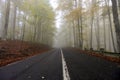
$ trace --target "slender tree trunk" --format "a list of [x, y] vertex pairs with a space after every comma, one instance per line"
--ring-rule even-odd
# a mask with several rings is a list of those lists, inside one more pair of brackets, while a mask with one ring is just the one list
[[111, 33], [110, 31], [111, 34], [112, 41], [114, 52], [118, 51], [116, 49], [116, 48], [115, 44], [113, 31], [112, 26], [112, 21], [110, 12], [109, 5], [109, 0], [107, 3], [107, 0], [105, 0], [105, 3], [107, 7], [108, 15], [110, 27], [110, 28]]
[[74, 39], [74, 47], [76, 47], [76, 38], [75, 27], [75, 23], [73, 19], [73, 33], [74, 37], [73, 35]]
[[16, 16], [17, 8], [15, 4], [14, 8], [14, 12], [13, 25], [13, 41], [15, 38], [15, 32], [16, 20]]
[[16, 11], [16, 18], [17, 16], [16, 20], [17, 24], [16, 22], [16, 26], [19, 30], [19, 35], [17, 35], [17, 39], [20, 39], [21, 30], [20, 32], [21, 28], [20, 26], [19, 28], [20, 24], [19, 26], [20, 18], [20, 10], [17, 6]]
[[120, 10], [120, 0], [118, 0], [119, 12]]
[[41, 44], [43, 41], [42, 37], [43, 39], [42, 35], [43, 37], [43, 33], [42, 30], [43, 32], [42, 21], [39, 22], [41, 22], [40, 31], [40, 40]]
[[112, 2], [112, 6], [113, 16], [115, 28], [117, 39], [118, 49], [120, 53], [120, 25], [118, 15], [117, 5], [117, 1], [115, 0], [111, 0]]
[[23, 15], [23, 19], [25, 19], [23, 25], [23, 30], [21, 40], [22, 41], [20, 45], [20, 50], [22, 50], [23, 40], [24, 42], [25, 31], [26, 21], [26, 17], [25, 16], [27, 15]]
[[40, 36], [41, 34], [40, 38], [41, 42], [43, 41], [42, 37], [43, 39], [42, 35], [43, 37], [42, 29], [43, 31], [43, 27], [41, 25], [41, 30], [40, 34], [41, 32]]
[[91, 22], [91, 27], [90, 40], [90, 48], [93, 48], [93, 43], [92, 45], [93, 39], [93, 17], [92, 15]]
[[82, 14], [80, 19], [81, 23], [81, 49], [83, 49], [83, 27], [82, 24], [83, 26], [82, 16]]
[[5, 41], [7, 37], [7, 32], [9, 20], [10, 8], [10, 0], [7, 0], [6, 4], [7, 2], [7, 5], [5, 15], [5, 21], [3, 33], [3, 36], [2, 36]]
[[36, 32], [37, 30], [35, 25], [34, 28], [34, 32], [33, 41], [36, 41]]
[[106, 28], [105, 19], [103, 15], [103, 20], [104, 32], [104, 49], [106, 52]]
[[22, 38], [22, 42], [24, 40], [25, 32], [26, 21], [25, 23], [26, 20], [26, 17], [24, 16], [23, 18], [25, 19], [24, 22], [23, 27]]
[[[81, 48], [80, 35], [80, 30], [81, 32], [80, 27], [80, 20], [78, 16], [77, 23], [77, 28], [78, 36], [77, 34], [78, 40], [77, 39], [78, 44], [77, 44], [79, 48]], [[79, 1], [75, 0], [75, 5], [77, 9], [78, 7], [78, 2]], [[79, 17], [79, 12], [78, 15]]]
[[71, 29], [72, 27], [70, 25], [69, 32], [69, 38], [70, 46], [72, 46], [72, 41], [71, 34], [72, 36], [71, 32], [72, 34]]
[[78, 41], [78, 30], [77, 25], [76, 23], [75, 29], [76, 41], [76, 47], [80, 47], [77, 45], [79, 44]]
[[[109, 51], [112, 51], [112, 45], [111, 42], [112, 44], [111, 35], [111, 30], [109, 33]], [[110, 28], [109, 29], [110, 31]]]
[[40, 38], [41, 34], [40, 36], [41, 29], [41, 26], [42, 24], [40, 20], [39, 25], [37, 31], [37, 41], [40, 42]]
[[[90, 47], [92, 50], [93, 46], [93, 29], [94, 17], [94, 11], [91, 11], [91, 15], [92, 13], [91, 18], [91, 22], [90, 26], [91, 24], [91, 28], [90, 39]], [[91, 6], [92, 10], [94, 7], [95, 2], [96, 4], [96, 0], [92, 0], [92, 6], [91, 4], [92, 8]]]
[[99, 19], [99, 15], [97, 18], [97, 50], [100, 50], [100, 30]]
[[83, 24], [82, 17], [83, 19], [82, 12], [82, 7], [83, 9], [82, 4], [82, 0], [78, 0], [79, 5], [80, 9], [80, 14], [79, 12], [80, 20], [80, 46], [82, 50], [83, 48]]
[[73, 43], [75, 48], [75, 30], [74, 26], [75, 28], [74, 24], [74, 20], [72, 23], [73, 23], [73, 27], [72, 25], [73, 31], [73, 35], [74, 38], [73, 41], [74, 39]]
[[81, 47], [80, 44], [81, 46], [80, 37], [80, 20], [78, 18], [78, 47], [81, 48]]
[[36, 16], [35, 23], [34, 21], [35, 24], [34, 25], [35, 29], [34, 27], [34, 32], [33, 41], [36, 41], [37, 31], [37, 21], [38, 21]]
[[2, 3], [3, 4], [2, 0], [0, 0], [0, 14], [1, 14], [0, 19], [0, 38], [1, 40], [2, 32], [3, 20], [3, 9], [1, 9], [3, 7]]
[[46, 36], [45, 30], [45, 26], [42, 26], [42, 42], [45, 43], [45, 34]]

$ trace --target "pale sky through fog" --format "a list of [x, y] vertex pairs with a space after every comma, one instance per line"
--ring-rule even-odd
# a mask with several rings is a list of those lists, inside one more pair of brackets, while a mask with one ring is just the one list
[[57, 6], [57, 1], [55, 0], [50, 0], [50, 2], [53, 8], [55, 9]]
[[60, 12], [59, 12], [55, 10], [57, 7], [57, 0], [50, 0], [50, 2], [56, 14], [56, 22], [55, 20], [56, 24], [56, 27], [59, 28], [60, 26], [60, 20], [61, 22], [60, 17], [61, 17]]
[[[57, 0], [50, 0], [50, 2], [56, 14], [56, 22], [55, 20], [56, 24], [56, 27], [59, 28], [60, 28], [61, 22], [62, 18], [61, 20], [61, 16], [62, 16], [60, 11], [56, 11], [57, 5], [58, 5]], [[83, 0], [83, 4], [84, 2], [83, 6], [86, 7], [85, 4], [85, 0]]]

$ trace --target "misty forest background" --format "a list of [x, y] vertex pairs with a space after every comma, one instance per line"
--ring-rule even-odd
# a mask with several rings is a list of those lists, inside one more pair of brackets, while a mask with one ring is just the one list
[[[100, 50], [103, 47], [105, 51], [112, 52], [120, 52], [120, 17], [120, 0], [56, 0], [57, 6], [57, 7], [54, 11], [50, 3], [50, 0], [0, 0], [0, 34], [1, 40], [14, 40], [29, 41], [29, 42], [45, 44], [50, 46], [63, 47], [74, 47], [82, 49]], [[60, 17], [59, 28], [56, 27], [56, 15], [58, 15], [58, 13]]]
[[120, 26], [119, 22], [120, 6], [120, 0], [58, 0], [58, 6], [57, 10], [59, 10], [60, 14], [63, 19], [61, 21], [61, 27], [59, 31], [58, 32], [57, 37], [60, 44], [61, 42], [61, 47], [62, 45], [67, 46], [71, 46], [83, 49], [100, 50], [100, 49], [103, 50], [110, 52], [120, 52]]
[[15, 40], [20, 40], [34, 42], [41, 43], [45, 44], [52, 45], [52, 42], [55, 29], [54, 24], [54, 17], [55, 15], [52, 9], [52, 8], [49, 3], [48, 0], [0, 0], [0, 33], [1, 39], [6, 40], [6, 39]]

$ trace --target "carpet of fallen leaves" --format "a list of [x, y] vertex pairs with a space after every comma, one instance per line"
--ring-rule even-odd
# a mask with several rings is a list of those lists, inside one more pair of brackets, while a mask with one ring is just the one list
[[40, 44], [42, 45], [35, 43], [25, 42], [16, 40], [12, 41], [13, 40], [8, 40], [4, 41], [0, 40], [0, 67], [3, 66], [4, 66], [13, 62], [17, 61], [22, 60], [31, 56], [33, 56], [37, 54], [40, 54], [46, 51], [50, 50], [51, 49], [47, 46]]
[[77, 50], [81, 52], [81, 53], [88, 54], [88, 55], [98, 57], [109, 61], [114, 62], [120, 65], [120, 57], [109, 56], [105, 55], [102, 53], [100, 53], [92, 51], [86, 51], [78, 49], [75, 50]]

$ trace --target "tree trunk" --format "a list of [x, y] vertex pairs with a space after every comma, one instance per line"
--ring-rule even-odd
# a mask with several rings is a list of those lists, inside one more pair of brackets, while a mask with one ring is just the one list
[[3, 33], [2, 38], [3, 36], [3, 40], [6, 40], [7, 36], [7, 32], [9, 20], [10, 8], [10, 0], [7, 0], [7, 5], [5, 15], [5, 21]]
[[81, 48], [81, 47], [80, 44], [81, 46], [80, 37], [80, 21], [79, 23], [80, 20], [78, 18], [78, 27], [77, 25], [78, 29], [78, 47]]
[[23, 28], [22, 37], [22, 42], [24, 39], [25, 33], [26, 21], [25, 23], [26, 19], [25, 15], [22, 17], [25, 19], [23, 24]]
[[[90, 40], [90, 48], [93, 49], [93, 29], [94, 17], [94, 11], [91, 11], [91, 25], [90, 23], [91, 27]], [[94, 4], [96, 4], [96, 0], [92, 0], [91, 9], [95, 8], [94, 7]]]
[[99, 18], [99, 14], [98, 12], [97, 21], [97, 50], [100, 50], [100, 29]]
[[82, 0], [78, 0], [78, 5], [79, 3], [80, 10], [78, 16], [79, 14], [80, 27], [80, 48], [83, 49], [83, 23], [82, 18], [83, 20], [82, 11], [82, 2], [83, 4]]
[[80, 19], [81, 25], [81, 49], [83, 49], [83, 28], [82, 24], [83, 26], [82, 15]]
[[16, 14], [17, 8], [15, 4], [14, 6], [14, 12], [13, 25], [13, 41], [15, 38], [15, 32], [16, 20]]
[[76, 47], [76, 43], [75, 36], [75, 31], [74, 20], [73, 23], [73, 31], [74, 43], [73, 42], [74, 46], [75, 47]]
[[106, 52], [106, 28], [105, 19], [103, 15], [103, 20], [104, 32], [104, 49]]
[[108, 10], [108, 15], [110, 27], [110, 29], [111, 33], [110, 31], [111, 35], [112, 41], [114, 52], [117, 52], [115, 44], [113, 31], [112, 26], [112, 21], [110, 12], [109, 5], [109, 1], [108, 4], [106, 0], [105, 1], [107, 8], [108, 6], [107, 12]]
[[34, 23], [34, 28], [35, 26], [34, 31], [33, 41], [36, 41], [37, 33], [37, 23], [38, 21], [37, 16]]
[[26, 21], [26, 17], [25, 16], [27, 15], [23, 15], [23, 19], [25, 19], [22, 27], [23, 27], [23, 30], [21, 40], [22, 41], [20, 45], [20, 50], [22, 50], [23, 40], [24, 42], [25, 31]]
[[17, 13], [16, 11], [17, 17], [16, 15], [17, 19], [17, 23], [16, 26], [18, 27], [19, 31], [19, 35], [17, 35], [17, 39], [20, 39], [21, 29], [22, 28], [18, 26], [20, 26], [19, 21], [20, 23], [20, 17], [19, 19], [20, 15], [20, 10], [17, 6], [17, 11], [16, 9]]
[[119, 12], [120, 10], [120, 0], [118, 0]]
[[90, 40], [90, 48], [93, 48], [93, 43], [92, 45], [93, 39], [93, 19], [94, 19], [92, 15], [91, 22], [91, 27]]
[[117, 1], [115, 0], [111, 0], [112, 2], [112, 6], [113, 16], [115, 28], [117, 40], [118, 47], [119, 53], [120, 51], [120, 25], [118, 15], [117, 5]]

